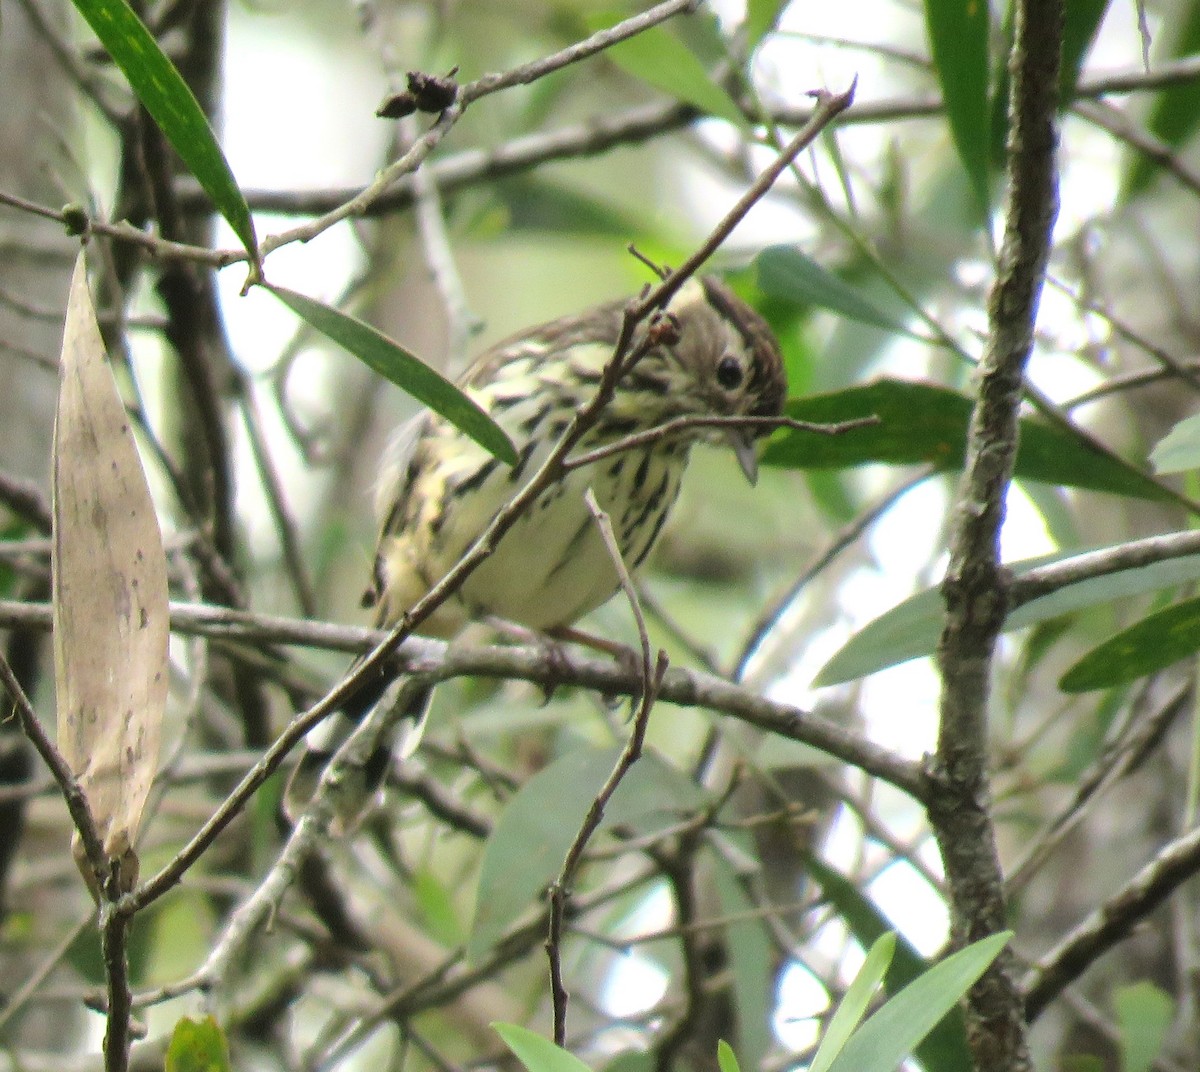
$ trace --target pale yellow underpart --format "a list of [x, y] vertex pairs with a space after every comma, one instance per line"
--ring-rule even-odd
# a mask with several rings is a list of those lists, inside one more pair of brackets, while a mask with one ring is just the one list
[[[419, 629], [433, 635], [452, 636], [471, 620], [491, 615], [540, 631], [569, 624], [608, 600], [619, 588], [615, 567], [583, 499], [590, 485], [601, 508], [610, 515], [625, 561], [631, 567], [643, 557], [656, 533], [655, 518], [675, 501], [690, 445], [678, 440], [651, 448], [641, 480], [633, 480], [648, 451], [634, 450], [590, 466], [573, 471], [534, 503], [466, 582], [458, 597], [448, 602]], [[537, 436], [540, 443], [514, 485], [506, 466], [497, 463], [486, 480], [460, 497], [448, 492], [489, 462], [487, 453], [443, 421], [433, 419], [418, 441], [416, 458], [422, 460], [409, 494], [417, 515], [398, 532], [384, 534], [379, 549], [384, 585], [379, 618], [394, 623], [451, 569], [502, 508], [537, 471], [557, 437]], [[520, 451], [530, 436], [521, 426], [555, 393], [555, 380], [536, 343], [523, 344], [495, 380], [466, 390], [505, 427]], [[665, 396], [620, 391], [607, 411], [610, 417], [635, 419], [639, 428], [650, 427], [681, 412], [733, 412], [736, 400], [718, 393], [709, 374], [699, 383], [695, 374], [675, 366], [671, 371], [672, 389]], [[670, 306], [693, 337], [710, 341], [709, 370], [721, 354], [745, 352], [736, 330], [710, 310], [699, 282], [689, 281]], [[572, 347], [568, 361], [574, 371], [600, 370], [612, 357], [612, 346], [593, 344]], [[402, 457], [392, 478], [380, 487], [380, 513], [387, 517], [407, 471]], [[443, 513], [444, 499], [449, 505], [440, 528], [433, 521]], [[651, 519], [646, 525], [633, 523], [643, 513]], [[493, 408], [498, 401], [511, 403], [507, 408]]]

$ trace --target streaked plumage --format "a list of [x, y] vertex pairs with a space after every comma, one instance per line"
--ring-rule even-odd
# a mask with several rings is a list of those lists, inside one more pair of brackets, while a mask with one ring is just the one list
[[[520, 460], [510, 469], [438, 416], [424, 413], [402, 430], [377, 497], [382, 526], [369, 601], [377, 605], [379, 625], [392, 624], [450, 570], [501, 509], [538, 469], [580, 405], [590, 400], [618, 340], [625, 302], [618, 301], [530, 329], [485, 351], [462, 377], [461, 386], [511, 435]], [[648, 557], [677, 496], [691, 447], [701, 440], [729, 442], [751, 481], [755, 478], [754, 430], [697, 427], [576, 469], [541, 494], [452, 598], [420, 627], [423, 633], [450, 638], [470, 621], [494, 616], [542, 632], [568, 626], [609, 599], [618, 589], [617, 574], [583, 497], [589, 485], [611, 520], [625, 563], [632, 571]], [[779, 349], [765, 321], [718, 280], [705, 278], [687, 281], [667, 309], [679, 328], [673, 342], [652, 347], [617, 387], [616, 395], [574, 453], [579, 454], [684, 416], [778, 416], [787, 390]], [[341, 730], [331, 726], [303, 759], [293, 782], [304, 781], [303, 796], [329, 757]], [[366, 781], [376, 780], [386, 767], [386, 755], [374, 759]]]
[[[442, 419], [427, 413], [409, 433], [408, 449], [380, 490], [378, 501], [383, 519], [374, 590], [383, 623], [394, 621], [452, 567], [502, 507], [542, 463], [577, 408], [593, 391], [617, 341], [625, 302], [615, 302], [579, 316], [560, 319], [500, 343], [482, 356], [462, 379], [467, 390], [512, 437], [521, 460], [510, 470]], [[611, 519], [627, 565], [633, 570], [646, 559], [676, 498], [691, 446], [698, 440], [735, 436], [743, 459], [751, 458], [753, 435], [699, 428], [640, 449], [632, 449], [576, 471], [544, 493], [468, 580], [458, 596], [422, 628], [433, 635], [452, 636], [468, 621], [491, 615], [542, 631], [568, 625], [606, 601], [617, 590], [617, 576], [582, 496], [589, 485]], [[669, 306], [679, 325], [678, 342], [652, 350], [636, 365], [597, 425], [579, 446], [579, 453], [684, 415], [779, 415], [785, 392], [779, 353], [765, 321], [716, 280], [689, 280]]]

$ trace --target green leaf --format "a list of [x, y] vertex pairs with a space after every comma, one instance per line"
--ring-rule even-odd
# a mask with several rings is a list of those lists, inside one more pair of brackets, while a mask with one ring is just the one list
[[550, 181], [536, 175], [518, 177], [493, 184], [490, 191], [507, 209], [506, 233], [523, 230], [549, 233], [556, 235], [589, 235], [619, 239], [626, 243], [633, 235], [641, 236], [652, 231], [656, 221], [638, 218], [635, 214], [592, 192]]
[[154, 38], [124, 0], [73, 0], [74, 4], [127, 79], [133, 91], [248, 251], [252, 260], [258, 262], [257, 241], [249, 208], [203, 111], [187, 84], [159, 47]]
[[425, 932], [435, 941], [448, 948], [460, 946], [465, 938], [464, 929], [455, 910], [454, 894], [429, 867], [420, 867], [413, 876], [410, 883], [416, 906], [420, 914]]
[[[865, 385], [789, 401], [784, 412], [797, 419], [820, 423], [833, 423], [875, 415], [879, 423], [836, 436], [792, 429], [775, 433], [763, 454], [763, 464], [796, 469], [851, 467], [876, 462], [891, 464], [929, 464], [940, 470], [962, 467], [972, 399], [936, 384], [882, 378]], [[1096, 449], [1067, 430], [1034, 418], [1023, 418], [1020, 423], [1020, 443], [1015, 466], [1015, 477], [1145, 499], [1167, 499], [1169, 494], [1129, 463]]]
[[227, 1041], [221, 1029], [210, 1015], [201, 1021], [194, 1021], [186, 1017], [179, 1020], [175, 1026], [164, 1062], [165, 1072], [232, 1072]]
[[1120, 685], [1151, 674], [1200, 651], [1200, 598], [1183, 601], [1151, 614], [1092, 649], [1067, 670], [1059, 681], [1059, 688], [1066, 692], [1077, 693]]
[[[775, 947], [762, 920], [755, 917], [756, 907], [745, 891], [729, 859], [718, 853], [712, 853], [715, 883], [721, 915], [735, 921], [725, 925], [724, 934], [733, 986], [733, 1001], [738, 1014], [738, 1047], [747, 1069], [761, 1069], [773, 1042], [770, 1026], [774, 1000]], [[743, 835], [728, 834], [724, 837], [747, 859], [757, 860], [752, 841]]]
[[[819, 687], [849, 681], [909, 660], [933, 654], [942, 627], [944, 606], [939, 589], [928, 588], [881, 615], [853, 636], [820, 671], [814, 683]], [[1193, 582], [1200, 578], [1200, 555], [1172, 559], [1079, 582], [1017, 608], [1004, 622], [1004, 631], [1012, 631], [1088, 607]], [[1010, 569], [1018, 577], [1038, 566], [1072, 559], [1082, 553], [1107, 548], [1091, 548], [1081, 553], [1080, 549], [1038, 557], [1011, 564]]]
[[1148, 981], [1143, 980], [1131, 985], [1119, 988], [1114, 994], [1113, 1003], [1117, 1016], [1121, 1056], [1120, 1072], [1149, 1072], [1164, 1043], [1175, 1013], [1175, 1005], [1171, 996]]
[[[930, 964], [895, 927], [878, 907], [858, 886], [818, 857], [809, 854], [806, 869], [864, 949], [870, 949], [886, 935], [895, 935], [895, 946], [883, 980], [888, 995], [895, 995], [929, 970]], [[915, 1055], [926, 1072], [950, 1072], [972, 1067], [963, 1015], [960, 1009], [952, 1008], [916, 1048]]]
[[549, 1040], [526, 1028], [515, 1024], [497, 1022], [491, 1025], [529, 1072], [590, 1072], [589, 1067], [572, 1054]]
[[[627, 72], [679, 100], [692, 105], [704, 113], [718, 117], [740, 126], [746, 125], [746, 119], [732, 97], [714, 81], [694, 53], [673, 34], [662, 26], [655, 26], [610, 47], [603, 54]], [[597, 17], [587, 20], [594, 31], [614, 24], [620, 19]]]
[[[580, 748], [563, 755], [533, 776], [504, 806], [484, 849], [474, 918], [467, 956], [474, 959], [487, 950], [557, 876], [585, 814], [612, 771], [621, 750], [617, 748]], [[695, 810], [708, 798], [657, 754], [648, 751], [628, 773], [610, 800], [600, 830], [614, 823], [633, 826], [640, 833], [648, 834], [676, 823], [682, 815]]]
[[748, 48], [752, 50], [777, 24], [779, 18], [790, 0], [747, 0], [744, 26], [746, 34]]
[[860, 1022], [876, 990], [886, 974], [895, 950], [897, 936], [890, 932], [879, 937], [869, 950], [864, 962], [835, 1011], [822, 1038], [818, 1049], [809, 1068], [809, 1072], [826, 1072]]
[[940, 85], [952, 137], [960, 160], [976, 195], [983, 219], [987, 219], [990, 209], [990, 116], [988, 96], [989, 64], [988, 50], [989, 6], [984, 0], [925, 0], [926, 23], [934, 66]]
[[1080, 72], [1110, 5], [1110, 0], [1071, 0], [1065, 6], [1065, 17], [1061, 60], [1059, 110], [1064, 110], [1074, 101]]
[[981, 940], [948, 957], [905, 988], [882, 1007], [851, 1037], [830, 1067], [829, 1072], [894, 1072], [895, 1068], [957, 1003], [994, 961], [1011, 937], [1011, 932], [1006, 931]]
[[1165, 474], [1188, 471], [1200, 468], [1200, 415], [1194, 415], [1175, 424], [1167, 435], [1155, 445], [1150, 454], [1150, 460], [1157, 474]]
[[717, 1055], [719, 1072], [740, 1072], [740, 1066], [735, 1053], [728, 1043], [721, 1038], [718, 1042]]
[[302, 294], [281, 287], [270, 286], [266, 288], [298, 316], [376, 371], [453, 424], [491, 454], [510, 465], [517, 461], [515, 448], [506, 433], [468, 396], [452, 383], [370, 325]]
[[777, 245], [763, 250], [754, 260], [758, 286], [765, 295], [794, 303], [802, 303], [830, 310], [843, 316], [869, 325], [919, 338], [907, 329], [901, 321], [880, 309], [860, 291], [823, 267], [793, 246]]
[[[1171, 149], [1180, 149], [1200, 125], [1200, 82], [1189, 80], [1165, 88], [1159, 93], [1146, 124], [1150, 133]], [[1169, 55], [1174, 59], [1193, 55], [1200, 51], [1200, 0], [1192, 0], [1185, 10], [1173, 12], [1170, 24], [1179, 28]], [[1121, 192], [1121, 201], [1130, 200], [1146, 191], [1159, 171], [1160, 164], [1140, 151], [1132, 159]]]

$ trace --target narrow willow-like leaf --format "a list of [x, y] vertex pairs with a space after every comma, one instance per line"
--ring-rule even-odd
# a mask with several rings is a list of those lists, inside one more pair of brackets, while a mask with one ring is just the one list
[[269, 291], [310, 325], [345, 349], [378, 373], [448, 420], [491, 454], [510, 465], [516, 462], [516, 450], [504, 430], [491, 419], [485, 411], [459, 388], [373, 327], [328, 305], [286, 288], [270, 286]]
[[[728, 969], [732, 982], [732, 999], [739, 1013], [740, 1025], [738, 1040], [741, 1059], [747, 1069], [762, 1069], [772, 1046], [773, 1038], [770, 1027], [776, 996], [773, 980], [776, 948], [764, 921], [756, 917], [756, 906], [743, 886], [744, 877], [736, 873], [735, 866], [722, 853], [713, 852], [711, 856], [713, 882], [721, 915], [729, 921], [723, 931], [728, 950]], [[722, 837], [748, 860], [756, 858], [754, 843], [745, 834], [730, 832]]]
[[[659, 90], [704, 112], [742, 126], [746, 125], [746, 119], [732, 97], [714, 81], [695, 54], [664, 26], [654, 26], [609, 48], [603, 54], [629, 73]], [[594, 30], [616, 23], [619, 19], [598, 17], [588, 21]]]
[[137, 875], [136, 843], [142, 812], [157, 769], [160, 735], [167, 697], [169, 628], [167, 568], [156, 511], [95, 316], [81, 252], [72, 279], [63, 342], [53, 448], [53, 633], [60, 750], [82, 787], [106, 854], [120, 863], [122, 884], [130, 889]]
[[1058, 683], [1064, 692], [1077, 693], [1125, 684], [1165, 668], [1200, 651], [1200, 598], [1183, 601], [1149, 615], [1090, 650], [1065, 672]]
[[896, 944], [895, 933], [881, 935], [870, 948], [862, 966], [851, 983], [829, 1022], [808, 1072], [826, 1072], [860, 1022], [876, 990], [881, 983], [890, 965]]
[[[894, 926], [878, 907], [856, 884], [818, 857], [810, 854], [806, 868], [862, 948], [871, 948], [887, 935], [893, 936], [894, 944], [883, 980], [887, 993], [895, 995], [930, 969], [930, 964]], [[916, 1047], [915, 1055], [926, 1072], [958, 1072], [971, 1066], [964, 1018], [960, 1009], [953, 1007]]]
[[[775, 434], [763, 454], [762, 464], [798, 469], [819, 469], [851, 467], [875, 462], [889, 464], [927, 464], [939, 469], [960, 468], [965, 454], [966, 432], [973, 403], [969, 397], [935, 384], [881, 378], [874, 382], [836, 392], [789, 400], [786, 415], [809, 422], [832, 423], [873, 416], [878, 422], [835, 437], [791, 428]], [[1062, 427], [1031, 417], [1020, 421], [1020, 439], [1014, 475], [1019, 478], [1146, 499], [1167, 499], [1170, 495], [1128, 462], [1100, 451]]]
[[832, 273], [793, 246], [780, 245], [766, 248], [754, 260], [758, 286], [767, 296], [794, 303], [817, 306], [862, 323], [915, 337], [900, 320], [882, 310], [859, 290]]
[[989, 5], [981, 0], [925, 0], [926, 23], [935, 71], [940, 85], [952, 137], [961, 163], [967, 174], [979, 204], [982, 219], [986, 220], [990, 210], [990, 108], [988, 96], [989, 66], [988, 46], [989, 24]]
[[575, 1056], [544, 1037], [520, 1025], [505, 1023], [493, 1023], [492, 1027], [529, 1072], [590, 1072], [589, 1068]]
[[[820, 671], [814, 684], [824, 686], [849, 681], [914, 658], [933, 654], [944, 619], [944, 604], [939, 589], [928, 588], [896, 606], [856, 633]], [[1200, 555], [1167, 560], [1082, 581], [1021, 606], [1005, 619], [1004, 631], [1013, 631], [1091, 606], [1200, 581]], [[1038, 566], [1071, 559], [1082, 552], [1075, 550], [1012, 563], [1009, 567], [1017, 577]]]
[[248, 251], [252, 261], [258, 261], [257, 244], [251, 213], [202, 108], [176, 68], [160, 49], [153, 36], [124, 0], [71, 0], [130, 83], [131, 88]]
[[996, 958], [1011, 937], [1011, 932], [1002, 932], [976, 942], [943, 960], [892, 998], [855, 1032], [830, 1067], [829, 1072], [892, 1072], [940, 1020], [953, 1008]]

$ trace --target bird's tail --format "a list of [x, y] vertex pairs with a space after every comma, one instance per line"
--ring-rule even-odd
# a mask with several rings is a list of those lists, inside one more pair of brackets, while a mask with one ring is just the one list
[[361, 764], [345, 768], [338, 783], [335, 804], [335, 827], [344, 832], [353, 828], [383, 784], [394, 752], [398, 750], [405, 756], [411, 755], [419, 742], [432, 693], [432, 686], [415, 686], [411, 679], [396, 680], [390, 675], [384, 675], [377, 681], [367, 683], [337, 711], [309, 733], [299, 762], [290, 777], [283, 798], [283, 810], [289, 820], [294, 823], [310, 802], [330, 761], [368, 715], [379, 705], [402, 706], [398, 716], [388, 720], [390, 728], [378, 736]]

